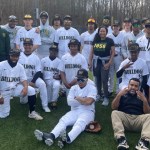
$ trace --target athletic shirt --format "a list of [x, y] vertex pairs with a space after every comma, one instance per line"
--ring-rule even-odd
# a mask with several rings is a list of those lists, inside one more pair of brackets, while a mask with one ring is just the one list
[[52, 80], [54, 75], [55, 75], [55, 73], [59, 74], [58, 66], [59, 66], [61, 60], [58, 58], [57, 57], [53, 60], [52, 60], [48, 57], [50, 56], [46, 57], [41, 60], [42, 70], [44, 80]]
[[150, 42], [149, 44], [150, 40], [148, 43], [148, 40], [144, 34], [143, 36], [137, 39], [136, 43], [138, 43], [140, 48], [139, 58], [141, 58], [147, 61], [150, 61]]
[[60, 59], [64, 54], [65, 54], [70, 51], [68, 46], [68, 42], [69, 43], [71, 39], [76, 39], [80, 41], [80, 37], [79, 33], [76, 29], [71, 27], [71, 28], [67, 30], [63, 27], [61, 28], [57, 30], [56, 30], [54, 42], [57, 43], [58, 43], [58, 47], [59, 51], [58, 55]]
[[[142, 80], [142, 76], [147, 75], [149, 74], [148, 69], [148, 67], [146, 63], [143, 59], [139, 58], [134, 62], [134, 63], [124, 70], [126, 71], [123, 72], [122, 79], [122, 83], [121, 81], [120, 86], [123, 85], [124, 85], [128, 86], [129, 80], [132, 78], [136, 78], [140, 79], [141, 82]], [[123, 68], [130, 60], [128, 58], [124, 60], [119, 67], [119, 70]]]
[[89, 110], [95, 112], [95, 103], [96, 102], [92, 103], [91, 105], [84, 105], [80, 103], [76, 100], [74, 98], [78, 96], [83, 97], [87, 97], [95, 99], [93, 100], [95, 101], [96, 99], [97, 92], [94, 82], [90, 80], [88, 80], [87, 84], [84, 88], [80, 88], [79, 85], [76, 85], [72, 86], [69, 92], [67, 99], [68, 105], [71, 106], [71, 110], [77, 110], [79, 109], [84, 111], [85, 110]]
[[8, 24], [7, 24], [3, 26], [1, 26], [1, 27], [6, 30], [9, 34], [10, 39], [10, 43], [11, 49], [15, 48], [15, 45], [14, 45], [17, 32], [21, 27], [22, 26], [15, 26], [14, 28], [10, 28]]
[[83, 48], [82, 49], [82, 53], [85, 57], [88, 63], [89, 56], [91, 49], [92, 43], [96, 33], [96, 31], [95, 31], [91, 34], [87, 31], [81, 34], [81, 45]]
[[65, 72], [67, 82], [69, 82], [69, 83], [73, 80], [74, 80], [77, 74], [77, 71], [82, 68], [88, 70], [88, 66], [85, 58], [82, 54], [78, 53], [74, 56], [73, 56], [69, 53], [68, 53], [62, 57], [61, 62], [58, 68], [60, 71]]
[[28, 81], [31, 81], [36, 73], [37, 72], [41, 71], [41, 62], [37, 55], [36, 55], [32, 53], [31, 55], [27, 56], [22, 52], [19, 58], [19, 61], [18, 62], [23, 65], [24, 68], [27, 76]]
[[24, 81], [27, 80], [26, 73], [25, 75], [25, 71], [22, 65], [18, 63], [17, 64], [16, 66], [12, 68], [9, 64], [7, 60], [5, 61], [0, 62], [0, 91], [8, 90], [11, 89], [15, 88], [18, 83], [19, 85], [19, 83]]
[[105, 57], [110, 56], [111, 48], [113, 45], [114, 47], [114, 41], [110, 38], [106, 37], [106, 39], [104, 40], [95, 41], [95, 43], [93, 40], [93, 47], [94, 53], [96, 56]]
[[132, 95], [129, 93], [127, 93], [127, 94], [121, 97], [118, 109], [118, 111], [121, 111], [128, 114], [135, 115], [140, 115], [144, 114], [143, 109], [143, 104], [142, 99], [141, 101], [138, 97], [137, 99], [137, 94], [133, 95]]
[[21, 50], [24, 51], [23, 42], [25, 38], [29, 38], [33, 40], [33, 45], [41, 45], [41, 38], [39, 33], [36, 33], [36, 29], [35, 28], [29, 29], [31, 30], [26, 30], [25, 27], [22, 27], [22, 28], [18, 30], [15, 41], [16, 44], [19, 45]]

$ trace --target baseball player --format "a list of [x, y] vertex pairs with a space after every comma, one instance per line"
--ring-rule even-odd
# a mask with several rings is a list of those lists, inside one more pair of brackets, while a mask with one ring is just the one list
[[[122, 56], [121, 46], [122, 42], [123, 35], [120, 31], [120, 24], [118, 20], [114, 20], [114, 22], [112, 28], [113, 29], [112, 33], [107, 35], [107, 37], [111, 38], [111, 40], [112, 38], [115, 44], [115, 54], [113, 60], [113, 62], [110, 67], [109, 74], [110, 78], [109, 83], [109, 94], [110, 96], [113, 92], [114, 86], [114, 77], [117, 71], [118, 70], [121, 63], [123, 61]], [[119, 79], [117, 79], [116, 82], [116, 93], [118, 93], [119, 89]]]
[[60, 58], [64, 55], [69, 52], [68, 44], [71, 39], [78, 39], [76, 40], [80, 41], [80, 37], [79, 33], [75, 28], [71, 27], [72, 21], [72, 20], [71, 16], [67, 15], [64, 18], [64, 27], [61, 28], [57, 30], [55, 35], [55, 39], [54, 41], [57, 46], [58, 44], [58, 51], [59, 49], [58, 56]]
[[147, 80], [147, 76], [149, 75], [148, 68], [146, 63], [143, 59], [139, 58], [138, 59], [139, 51], [139, 45], [136, 43], [132, 43], [134, 44], [130, 44], [129, 49], [131, 57], [132, 58], [128, 58], [123, 61], [120, 66], [118, 71], [117, 72], [117, 77], [121, 77], [122, 75], [122, 81], [119, 85], [119, 89], [122, 90], [128, 86], [129, 81], [131, 78], [135, 78], [140, 79], [140, 80], [145, 91], [146, 94], [148, 92], [146, 88]]
[[56, 30], [62, 28], [62, 24], [63, 24], [62, 20], [59, 14], [56, 14], [53, 19], [52, 22], [52, 26], [54, 30]]
[[28, 87], [26, 75], [24, 69], [22, 65], [18, 63], [19, 56], [20, 54], [20, 50], [12, 49], [9, 53], [10, 56], [8, 60], [0, 62], [0, 97], [3, 97], [4, 99], [4, 103], [0, 105], [0, 118], [6, 118], [10, 113], [10, 100], [11, 96], [16, 96], [23, 97], [27, 95], [28, 97], [29, 110], [29, 114], [28, 117], [37, 120], [41, 120], [43, 119], [39, 114], [35, 112], [35, 107], [36, 97], [34, 88], [33, 88], [29, 86]]
[[[54, 142], [54, 141], [57, 137], [61, 137], [60, 138], [58, 141], [58, 145], [61, 149], [63, 147], [65, 143], [71, 143], [77, 138], [79, 134], [85, 130], [86, 125], [87, 125], [92, 121], [94, 120], [95, 108], [94, 104], [96, 99], [97, 91], [93, 81], [89, 80], [88, 79], [88, 72], [84, 69], [79, 69], [77, 73], [77, 85], [74, 85], [70, 90], [69, 94], [67, 98], [68, 105], [71, 106], [71, 110], [62, 117], [61, 118], [58, 123], [53, 130], [49, 133], [45, 133], [39, 130], [35, 130], [34, 133], [37, 139], [37, 140], [41, 141], [44, 140], [45, 144], [49, 146], [51, 146]], [[73, 126], [70, 132], [68, 133], [66, 133], [66, 127], [68, 126]]]
[[97, 21], [93, 18], [89, 18], [87, 22], [87, 25], [88, 31], [85, 32], [81, 34], [81, 46], [82, 54], [86, 59], [88, 64], [88, 62], [89, 56], [91, 48], [91, 45], [96, 33], [96, 31], [95, 31], [97, 27], [96, 22]]
[[60, 84], [60, 73], [58, 69], [58, 67], [60, 63], [60, 59], [58, 58], [57, 57], [58, 53], [58, 49], [57, 46], [53, 45], [52, 45], [49, 50], [50, 50], [49, 54], [50, 53], [48, 57], [43, 58], [41, 61], [42, 68], [43, 78], [47, 86], [47, 88], [48, 102], [49, 102], [51, 106], [51, 110], [52, 108], [53, 110], [57, 108], [57, 99], [59, 94]]
[[[46, 112], [50, 112], [50, 109], [48, 107], [48, 102], [46, 86], [45, 82], [40, 78], [41, 76], [41, 62], [37, 55], [35, 55], [32, 51], [33, 45], [33, 41], [29, 38], [25, 38], [24, 41], [24, 50], [26, 50], [22, 53], [21, 54], [19, 59], [19, 63], [22, 64], [25, 70], [27, 76], [28, 84], [33, 87], [38, 88], [40, 92], [40, 96], [42, 104], [43, 110]], [[26, 99], [22, 100], [25, 101], [25, 100]]]
[[8, 21], [9, 22], [5, 25], [1, 27], [4, 28], [9, 34], [10, 39], [10, 43], [11, 49], [15, 48], [15, 44], [14, 44], [17, 32], [21, 27], [22, 26], [17, 26], [17, 17], [13, 15], [11, 15], [10, 17], [9, 15]]
[[145, 31], [144, 29], [145, 33], [142, 37], [141, 37], [137, 39], [136, 43], [138, 43], [140, 48], [140, 50], [139, 57], [145, 60], [146, 60], [146, 62], [148, 66], [149, 71], [150, 73], [150, 19], [146, 21], [145, 26]]
[[39, 47], [37, 46], [41, 45], [41, 38], [39, 33], [37, 33], [36, 28], [34, 28], [32, 27], [33, 21], [33, 19], [31, 15], [27, 14], [24, 17], [23, 23], [24, 21], [25, 26], [18, 30], [15, 41], [16, 47], [18, 49], [22, 49], [20, 50], [24, 51], [23, 42], [23, 41], [25, 38], [29, 38], [33, 40], [33, 51], [34, 51]]
[[127, 33], [129, 34], [124, 35], [124, 36], [122, 44], [122, 53], [124, 58], [130, 57], [130, 54], [128, 50], [128, 45], [132, 43], [135, 43], [137, 39], [141, 37], [142, 35], [143, 37], [143, 32], [139, 29], [141, 29], [141, 25], [140, 20], [136, 19], [135, 18], [132, 22], [132, 32]]
[[82, 54], [79, 53], [80, 47], [80, 43], [77, 39], [73, 39], [69, 42], [68, 46], [70, 50], [70, 51], [71, 52], [66, 54], [62, 57], [61, 62], [58, 68], [60, 70], [61, 78], [63, 83], [66, 88], [66, 92], [68, 95], [69, 90], [71, 87], [71, 86], [75, 85], [77, 81], [75, 77], [76, 77], [77, 71], [82, 68], [86, 69], [87, 70], [88, 70], [88, 66], [85, 58]]
[[41, 44], [38, 48], [37, 50], [37, 54], [39, 57], [41, 59], [45, 57], [49, 56], [49, 49], [52, 44], [54, 41], [55, 30], [49, 25], [49, 16], [47, 12], [44, 11], [40, 13], [40, 27], [39, 25], [41, 40]]

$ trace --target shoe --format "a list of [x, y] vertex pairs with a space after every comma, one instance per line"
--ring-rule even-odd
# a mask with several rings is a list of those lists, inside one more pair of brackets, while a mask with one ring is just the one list
[[144, 139], [140, 139], [138, 143], [135, 148], [137, 150], [149, 150], [148, 145], [149, 147], [149, 141]]
[[117, 149], [120, 150], [128, 150], [129, 149], [129, 145], [128, 145], [125, 137], [122, 136], [118, 139], [117, 140], [118, 144]]
[[38, 114], [37, 112], [33, 111], [30, 113], [29, 113], [28, 117], [36, 120], [43, 120], [43, 117]]
[[34, 134], [37, 139], [37, 140], [41, 141], [45, 141], [45, 144], [49, 146], [50, 146], [54, 143], [54, 139], [55, 139], [53, 134], [51, 133], [49, 133], [43, 132], [39, 130], [36, 130], [35, 129]]
[[43, 110], [46, 112], [51, 112], [51, 111], [48, 106], [44, 106], [46, 107], [43, 107]]
[[113, 94], [113, 92], [108, 92], [108, 96], [111, 97]]
[[52, 110], [56, 110], [57, 108], [57, 102], [51, 102], [50, 106]]
[[58, 141], [58, 146], [62, 149], [66, 144], [67, 139], [66, 130], [64, 130], [60, 133]]
[[108, 106], [109, 103], [109, 99], [105, 97], [104, 96], [104, 100], [102, 104], [104, 106]]

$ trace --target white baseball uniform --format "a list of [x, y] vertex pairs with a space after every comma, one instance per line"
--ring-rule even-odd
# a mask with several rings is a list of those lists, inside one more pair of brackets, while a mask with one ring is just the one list
[[15, 41], [15, 40], [17, 32], [21, 27], [22, 26], [15, 26], [14, 28], [10, 28], [8, 24], [7, 24], [3, 26], [0, 26], [5, 29], [9, 34], [10, 39], [10, 43], [11, 49], [15, 48], [15, 43], [14, 45]]
[[60, 80], [57, 80], [52, 77], [56, 74], [60, 74], [58, 68], [58, 67], [60, 63], [60, 59], [56, 57], [54, 60], [52, 60], [48, 57], [46, 57], [42, 59], [41, 62], [42, 68], [43, 78], [47, 86], [47, 92], [48, 98], [48, 102], [52, 102], [57, 101], [57, 99], [59, 95], [60, 84]]
[[[129, 80], [132, 78], [136, 78], [140, 79], [141, 82], [142, 80], [142, 76], [148, 75], [149, 74], [147, 65], [145, 61], [143, 59], [139, 58], [134, 62], [134, 63], [127, 68], [125, 70], [123, 73], [122, 77], [122, 81], [119, 85], [119, 89], [121, 90], [128, 86]], [[126, 64], [130, 62], [130, 61], [128, 58], [124, 60], [121, 64], [119, 68], [119, 70], [123, 68]]]
[[150, 87], [150, 75], [148, 79], [147, 85]]
[[[115, 44], [115, 55], [113, 59], [113, 62], [110, 67], [109, 72], [110, 79], [109, 82], [109, 91], [110, 93], [113, 92], [114, 86], [114, 78], [116, 73], [119, 68], [120, 65], [123, 60], [122, 55], [121, 47], [123, 36], [123, 35], [120, 31], [119, 34], [116, 36], [115, 37], [113, 33], [107, 35], [107, 37], [111, 38], [111, 40], [112, 38]], [[119, 79], [117, 79], [116, 82], [116, 92], [118, 92], [119, 88]]]
[[55, 136], [56, 139], [62, 131], [65, 130], [67, 126], [73, 126], [71, 130], [68, 134], [68, 135], [70, 139], [70, 143], [74, 141], [80, 133], [84, 131], [86, 126], [87, 125], [92, 121], [94, 120], [95, 114], [95, 103], [94, 101], [91, 105], [84, 105], [78, 102], [78, 101], [74, 98], [78, 96], [82, 97], [86, 97], [93, 98], [95, 102], [97, 93], [97, 91], [93, 81], [89, 80], [88, 80], [87, 84], [84, 88], [80, 88], [79, 85], [75, 85], [70, 89], [69, 94], [67, 98], [68, 105], [71, 106], [71, 111], [70, 111], [63, 116], [59, 121], [58, 123], [52, 131], [51, 134], [52, 132]]
[[87, 31], [81, 34], [81, 41], [82, 51], [82, 55], [86, 58], [87, 64], [89, 60], [90, 50], [91, 52], [92, 43], [94, 39], [95, 35], [97, 32], [95, 31], [91, 34]]
[[[7, 59], [6, 61], [0, 62], [0, 92], [2, 95], [4, 99], [4, 104], [0, 105], [0, 118], [4, 118], [8, 116], [9, 116], [10, 112], [10, 100], [11, 96], [15, 96], [22, 97], [21, 92], [24, 87], [23, 86], [21, 83], [22, 82], [26, 80], [27, 80], [27, 78], [25, 72], [25, 71], [22, 65], [18, 63], [17, 64], [15, 67], [11, 67], [8, 62]], [[35, 91], [33, 87], [28, 86], [28, 91], [27, 95], [30, 96], [35, 95]]]
[[138, 43], [140, 48], [139, 57], [140, 58], [144, 59], [146, 62], [148, 66], [149, 72], [150, 74], [150, 39], [147, 39], [145, 35], [143, 35], [143, 36], [137, 39], [136, 43]]
[[25, 38], [29, 38], [33, 40], [33, 45], [41, 45], [41, 38], [39, 33], [36, 33], [36, 29], [34, 28], [29, 29], [31, 30], [26, 30], [25, 27], [23, 27], [19, 29], [16, 36], [15, 43], [15, 44], [19, 45], [20, 49], [23, 51], [24, 51], [23, 42]]
[[[26, 73], [28, 82], [32, 82], [31, 81], [36, 73], [40, 71], [41, 71], [41, 62], [37, 55], [36, 56], [33, 52], [31, 55], [27, 56], [22, 52], [19, 58], [19, 61], [18, 62], [23, 65], [24, 68]], [[43, 108], [48, 106], [48, 104], [47, 91], [45, 82], [40, 78], [38, 78], [35, 82], [35, 86], [39, 89], [40, 93], [40, 96], [42, 103]]]
[[131, 32], [126, 33], [128, 34], [124, 34], [124, 37], [122, 43], [122, 53], [124, 57], [125, 58], [130, 57], [130, 54], [128, 49], [128, 45], [131, 43], [135, 43], [137, 39], [141, 37], [142, 35], [143, 37], [143, 35], [142, 31], [138, 32], [140, 33], [135, 36], [132, 30], [132, 32]]
[[58, 43], [58, 50], [59, 48], [58, 57], [60, 58], [68, 52], [70, 51], [68, 46], [68, 42], [69, 43], [71, 39], [76, 39], [80, 41], [80, 37], [79, 33], [76, 29], [71, 27], [71, 28], [67, 30], [63, 27], [59, 29], [58, 29], [55, 34], [55, 37], [54, 42], [57, 43]]
[[[45, 22], [44, 26], [42, 22], [40, 18], [40, 27], [39, 25], [41, 40], [41, 44], [38, 48], [37, 50], [37, 54], [39, 57], [41, 59], [47, 56], [49, 56], [49, 49], [54, 41], [55, 31], [49, 24], [49, 17], [48, 17], [46, 23]], [[48, 13], [46, 14], [48, 15]]]

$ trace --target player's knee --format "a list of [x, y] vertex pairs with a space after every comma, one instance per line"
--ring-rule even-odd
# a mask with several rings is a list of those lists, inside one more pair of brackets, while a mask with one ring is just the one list
[[36, 95], [35, 94], [35, 89], [33, 87], [29, 86], [28, 87], [28, 96]]
[[40, 82], [40, 84], [38, 86], [39, 89], [46, 89], [46, 85], [44, 81]]
[[88, 124], [85, 120], [81, 119], [82, 120], [77, 121], [74, 126], [76, 126], [80, 127], [81, 131], [84, 131], [87, 124]]

